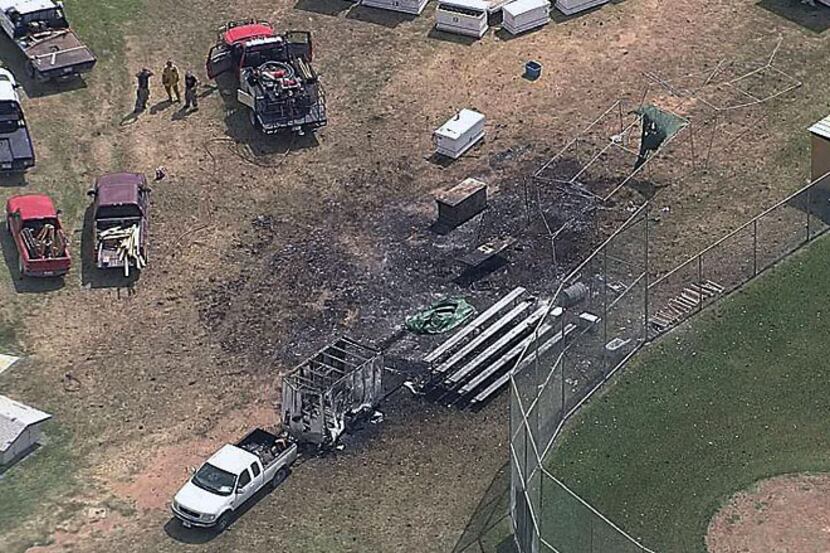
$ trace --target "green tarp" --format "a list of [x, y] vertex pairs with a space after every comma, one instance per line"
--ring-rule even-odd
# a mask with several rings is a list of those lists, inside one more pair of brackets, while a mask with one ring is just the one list
[[678, 132], [686, 125], [686, 121], [680, 117], [650, 104], [645, 104], [633, 112], [642, 117], [643, 129], [639, 155], [635, 166], [635, 170], [645, 163], [651, 153], [657, 151], [666, 140]]
[[476, 309], [462, 298], [449, 298], [433, 303], [430, 307], [411, 316], [407, 317], [405, 325], [408, 330], [420, 334], [437, 334], [449, 331], [458, 326], [476, 313]]

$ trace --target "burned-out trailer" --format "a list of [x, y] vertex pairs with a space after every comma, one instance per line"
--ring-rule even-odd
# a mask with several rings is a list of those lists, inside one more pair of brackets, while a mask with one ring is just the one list
[[371, 413], [383, 397], [382, 374], [384, 370], [383, 353], [347, 338], [343, 337], [322, 349], [282, 378], [282, 421], [292, 438], [302, 443], [311, 443], [323, 448], [334, 445], [353, 419], [364, 413]]

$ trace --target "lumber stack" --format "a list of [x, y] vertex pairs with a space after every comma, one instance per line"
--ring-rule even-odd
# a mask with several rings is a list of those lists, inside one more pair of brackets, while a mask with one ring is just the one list
[[131, 264], [140, 270], [147, 264], [142, 254], [140, 227], [139, 223], [126, 227], [115, 227], [104, 230], [99, 233], [99, 257], [100, 251], [106, 244], [107, 249], [116, 251], [118, 262], [124, 267], [124, 276], [128, 277]]
[[66, 257], [66, 240], [62, 231], [51, 224], [45, 224], [38, 230], [29, 227], [23, 228], [21, 232], [21, 238], [30, 259], [45, 259]]

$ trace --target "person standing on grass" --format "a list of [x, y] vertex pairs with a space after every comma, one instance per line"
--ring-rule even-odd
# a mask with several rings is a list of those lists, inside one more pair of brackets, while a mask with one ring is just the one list
[[198, 110], [198, 99], [196, 91], [198, 84], [198, 80], [191, 71], [187, 71], [184, 82], [185, 84], [185, 104], [184, 108], [188, 109], [192, 106], [194, 110]]
[[137, 81], [137, 94], [134, 112], [137, 114], [143, 112], [146, 108], [150, 96], [149, 85], [149, 79], [155, 74], [144, 66], [136, 75]]
[[172, 103], [173, 101], [173, 94], [174, 92], [176, 97], [175, 101], [180, 102], [181, 101], [179, 89], [179, 73], [177, 67], [174, 65], [172, 60], [168, 60], [162, 74], [162, 83], [168, 96], [168, 101]]

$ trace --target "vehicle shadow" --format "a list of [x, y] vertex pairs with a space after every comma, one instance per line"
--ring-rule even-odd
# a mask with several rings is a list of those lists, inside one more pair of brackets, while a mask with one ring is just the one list
[[[216, 529], [206, 528], [185, 528], [177, 518], [171, 517], [165, 524], [163, 528], [166, 534], [171, 538], [179, 542], [189, 544], [204, 544], [213, 540], [221, 534]], [[233, 526], [236, 521], [262, 500], [266, 496], [276, 490], [269, 485], [266, 485], [255, 494], [244, 504], [234, 512], [229, 526], [226, 531], [233, 531]], [[276, 489], [284, 485], [285, 481], [278, 485]]]
[[65, 284], [64, 277], [44, 278], [32, 278], [24, 277], [20, 274], [18, 266], [18, 253], [14, 242], [8, 230], [6, 221], [4, 220], [2, 226], [2, 232], [0, 232], [0, 246], [2, 249], [3, 257], [15, 289], [16, 293], [38, 293], [52, 291], [63, 288]]
[[21, 172], [15, 173], [0, 174], [0, 187], [6, 187], [10, 188], [15, 187], [21, 187], [26, 186], [27, 182], [26, 177], [26, 173]]
[[217, 80], [216, 87], [223, 101], [225, 112], [226, 136], [209, 139], [205, 142], [205, 148], [213, 160], [216, 146], [222, 143], [232, 153], [244, 161], [263, 167], [274, 167], [282, 163], [282, 158], [268, 159], [269, 156], [317, 147], [319, 143], [314, 133], [309, 132], [300, 137], [292, 133], [267, 135], [256, 129], [251, 122], [248, 109], [237, 101], [236, 94], [237, 86], [234, 76], [222, 75]]
[[93, 231], [93, 208], [91, 204], [86, 208], [84, 214], [81, 239], [81, 255], [75, 261], [80, 264], [82, 286], [90, 288], [126, 288], [128, 295], [133, 293], [133, 288], [140, 277], [140, 271], [132, 270], [129, 277], [125, 277], [121, 271], [116, 269], [108, 270], [98, 269], [95, 262]]
[[30, 77], [25, 67], [26, 59], [10, 39], [3, 35], [0, 39], [0, 57], [3, 61], [2, 64], [7, 70], [11, 71], [17, 81], [23, 89], [27, 97], [32, 98], [43, 97], [88, 87], [83, 77], [76, 77], [65, 81], [44, 83], [36, 81]]

